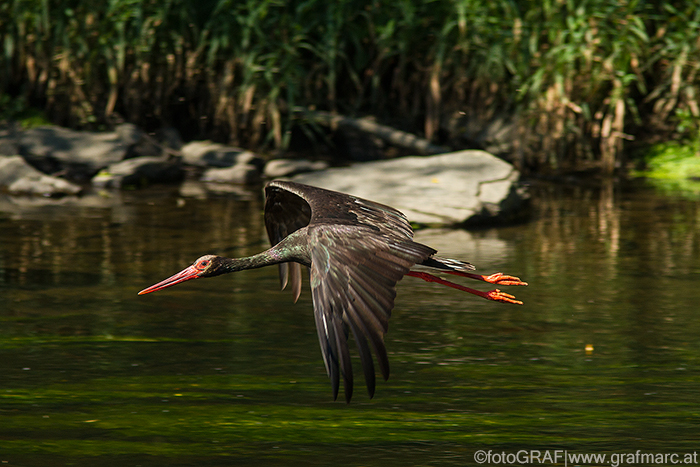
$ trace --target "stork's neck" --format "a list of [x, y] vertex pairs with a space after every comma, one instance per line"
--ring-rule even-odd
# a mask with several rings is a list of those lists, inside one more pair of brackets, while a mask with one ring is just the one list
[[217, 275], [220, 274], [235, 272], [243, 270], [260, 268], [262, 267], [279, 263], [274, 256], [266, 251], [249, 257], [233, 258], [222, 258], [221, 262], [221, 266], [217, 271]]
[[278, 245], [253, 256], [237, 258], [221, 258], [221, 267], [216, 270], [216, 275], [250, 269], [254, 269], [286, 262], [301, 260], [290, 250], [278, 248]]
[[277, 264], [289, 262], [296, 262], [310, 267], [311, 262], [308, 249], [308, 241], [306, 228], [302, 228], [292, 233], [270, 248], [258, 254], [252, 256], [239, 258], [221, 258], [221, 265], [213, 275], [216, 275], [250, 269], [254, 269]]

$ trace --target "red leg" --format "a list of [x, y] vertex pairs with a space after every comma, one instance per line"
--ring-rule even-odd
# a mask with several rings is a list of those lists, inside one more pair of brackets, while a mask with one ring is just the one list
[[447, 273], [470, 278], [483, 281], [494, 284], [503, 285], [528, 285], [527, 282], [521, 281], [518, 277], [507, 275], [500, 273], [495, 273], [489, 276], [487, 276], [459, 271], [442, 271]]
[[[476, 295], [489, 300], [497, 301], [516, 304], [522, 304], [522, 301], [516, 300], [514, 296], [503, 292], [497, 289], [488, 292], [484, 292], [457, 284], [440, 278], [431, 274], [423, 272], [410, 271], [405, 275], [419, 278], [428, 282], [434, 282]], [[461, 273], [457, 275], [467, 274], [465, 273]]]

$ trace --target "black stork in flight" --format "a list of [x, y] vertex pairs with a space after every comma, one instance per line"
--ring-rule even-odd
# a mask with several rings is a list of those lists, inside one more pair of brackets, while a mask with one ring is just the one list
[[350, 330], [357, 345], [369, 396], [373, 398], [375, 387], [375, 374], [370, 345], [373, 350], [383, 378], [388, 380], [389, 366], [384, 340], [396, 294], [395, 285], [404, 276], [410, 276], [452, 287], [491, 300], [516, 304], [523, 304], [511, 295], [497, 289], [485, 292], [453, 283], [422, 270], [413, 270], [413, 266], [502, 285], [528, 285], [519, 278], [498, 273], [487, 276], [471, 273], [475, 268], [470, 263], [436, 256], [437, 251], [430, 247], [413, 241], [413, 231], [406, 217], [395, 208], [345, 194], [287, 181], [272, 181], [266, 187], [265, 224], [272, 247], [256, 255], [242, 258], [229, 258], [213, 255], [202, 256], [182, 271], [139, 292], [141, 296], [189, 280], [278, 264], [282, 289], [290, 282], [295, 302], [301, 293], [301, 265], [309, 268], [315, 320], [325, 366], [332, 385], [334, 400], [337, 399], [340, 378], [342, 374], [346, 403], [350, 401], [353, 390], [352, 366], [347, 341]]

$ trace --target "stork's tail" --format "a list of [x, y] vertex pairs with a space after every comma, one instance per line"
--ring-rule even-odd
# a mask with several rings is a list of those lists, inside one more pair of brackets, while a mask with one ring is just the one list
[[431, 256], [431, 257], [422, 262], [421, 265], [447, 272], [454, 271], [460, 271], [464, 272], [468, 271], [472, 271], [476, 269], [471, 263], [453, 259]]

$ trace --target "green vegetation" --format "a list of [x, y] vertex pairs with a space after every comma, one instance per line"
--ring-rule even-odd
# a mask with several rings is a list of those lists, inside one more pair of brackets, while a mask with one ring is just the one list
[[644, 158], [644, 171], [637, 171], [634, 175], [647, 177], [651, 183], [664, 190], [671, 191], [680, 191], [691, 194], [700, 194], [700, 120], [688, 112], [678, 111], [676, 117], [678, 121], [677, 131], [679, 138], [675, 140], [653, 145], [647, 152]]
[[25, 96], [21, 96], [13, 98], [6, 94], [0, 94], [0, 121], [5, 121], [9, 120], [18, 122], [22, 128], [29, 128], [43, 125], [50, 124], [44, 112], [36, 108], [30, 107], [26, 101]]
[[209, 136], [249, 146], [284, 147], [289, 144], [292, 127], [304, 123], [296, 108], [331, 110], [351, 115], [369, 114], [432, 139], [459, 140], [467, 121], [484, 123], [496, 118], [513, 116], [522, 167], [563, 169], [591, 165], [611, 171], [619, 164], [625, 141], [673, 132], [673, 114], [680, 110], [698, 118], [700, 11], [694, 1], [662, 1], [548, 0], [542, 1], [426, 0], [374, 1], [186, 0], [158, 1], [114, 0], [107, 2], [64, 0], [16, 0], [0, 4], [0, 34], [4, 45], [0, 61], [0, 91], [47, 110], [52, 121], [73, 126], [99, 126], [123, 118], [149, 128], [165, 123], [177, 126], [189, 136]]

